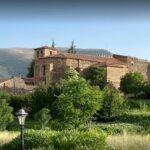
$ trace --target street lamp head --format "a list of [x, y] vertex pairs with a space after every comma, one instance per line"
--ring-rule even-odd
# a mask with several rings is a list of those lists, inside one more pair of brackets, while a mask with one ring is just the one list
[[24, 125], [25, 123], [25, 119], [28, 114], [27, 111], [26, 113], [24, 109], [20, 109], [16, 114], [18, 118], [19, 121], [19, 125]]

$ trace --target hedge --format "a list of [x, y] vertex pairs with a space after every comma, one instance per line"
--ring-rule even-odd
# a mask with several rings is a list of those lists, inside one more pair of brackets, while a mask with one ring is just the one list
[[[106, 135], [103, 131], [97, 129], [81, 130], [83, 131], [75, 129], [74, 129], [72, 130], [55, 131], [47, 130], [28, 130], [25, 134], [25, 149], [30, 150], [103, 150], [105, 145]], [[12, 141], [1, 148], [3, 150], [20, 150], [20, 137], [17, 137]]]

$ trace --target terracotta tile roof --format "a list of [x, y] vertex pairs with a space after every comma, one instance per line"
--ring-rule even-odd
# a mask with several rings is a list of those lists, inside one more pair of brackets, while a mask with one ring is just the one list
[[47, 46], [41, 46], [43, 47], [36, 48], [33, 50], [38, 50], [47, 49], [59, 51], [55, 48], [54, 48]]
[[[63, 53], [58, 53], [58, 54], [50, 56], [47, 57], [51, 58], [49, 57], [54, 58], [58, 58], [73, 59], [82, 60], [95, 62], [99, 64], [100, 66], [100, 64], [104, 66], [112, 66], [117, 65], [115, 66], [121, 65], [125, 65], [127, 64], [115, 58], [111, 57], [107, 57], [95, 56], [91, 55], [79, 54]], [[43, 57], [42, 59], [44, 59]]]

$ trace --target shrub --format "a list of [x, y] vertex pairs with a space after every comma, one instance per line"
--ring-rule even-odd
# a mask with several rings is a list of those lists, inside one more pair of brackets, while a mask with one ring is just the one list
[[148, 100], [140, 99], [139, 100], [135, 99], [125, 99], [125, 103], [128, 108], [131, 109], [135, 109], [146, 110], [150, 109], [150, 104]]
[[84, 70], [83, 75], [84, 78], [88, 81], [89, 81], [90, 84], [95, 86], [99, 86], [101, 90], [102, 89], [105, 87], [106, 83], [106, 69], [103, 68], [98, 66], [93, 66], [91, 67], [90, 67]]
[[113, 89], [111, 89], [107, 87], [106, 86], [103, 92], [103, 96], [102, 107], [98, 112], [98, 118], [103, 121], [109, 121], [115, 119], [117, 116], [121, 115], [122, 110], [123, 106], [123, 105], [124, 100], [123, 99], [119, 93], [119, 92]]
[[8, 124], [12, 122], [13, 121], [13, 117], [12, 112], [13, 111], [12, 107], [10, 107], [5, 99], [0, 99], [0, 130], [5, 130]]
[[71, 68], [69, 69], [67, 69], [64, 74], [64, 79], [68, 79], [66, 80], [70, 79], [73, 79], [78, 80], [79, 78], [79, 74], [75, 69]]
[[134, 72], [134, 73], [131, 72], [126, 74], [121, 78], [120, 87], [121, 91], [122, 91], [126, 94], [134, 94], [134, 97], [138, 97], [137, 96], [142, 90], [143, 84], [144, 82], [144, 78], [143, 74], [142, 74], [138, 72]]
[[108, 124], [104, 123], [100, 123], [102, 124], [98, 124], [97, 127], [98, 127], [102, 130], [103, 130], [107, 133], [111, 135], [121, 134], [125, 131], [128, 133], [132, 134], [139, 133], [144, 133], [144, 128], [142, 126], [138, 125], [136, 125], [128, 123], [106, 123]]
[[34, 91], [33, 93], [32, 100], [32, 112], [33, 114], [37, 112], [43, 108], [50, 108], [51, 110], [51, 106], [54, 101], [56, 98], [54, 96], [53, 88], [48, 86], [44, 84], [40, 84]]
[[[48, 147], [52, 149], [68, 150], [72, 149], [73, 150], [86, 150], [84, 149], [93, 150], [103, 150], [105, 145], [106, 135], [105, 133], [100, 130], [97, 130], [91, 129], [87, 131], [71, 130], [66, 130], [59, 132], [47, 130], [41, 130], [37, 131], [33, 130], [27, 131], [27, 133], [25, 135], [25, 149], [31, 150], [29, 149], [38, 150], [46, 150]], [[20, 150], [20, 138], [18, 137], [9, 143], [3, 146], [2, 150]]]
[[146, 99], [147, 98], [150, 98], [150, 83], [145, 83], [144, 85], [144, 89], [143, 90], [145, 94]]
[[49, 114], [50, 112], [50, 110], [46, 108], [42, 108], [40, 111], [35, 114], [35, 119], [39, 122], [42, 129], [45, 128], [51, 118], [51, 115]]
[[8, 102], [11, 107], [13, 107], [13, 111], [15, 112], [22, 108], [23, 107], [29, 110], [31, 109], [32, 101], [32, 94], [30, 93], [21, 95], [10, 94], [9, 97]]
[[100, 107], [101, 105], [101, 97], [102, 99], [101, 93], [98, 88], [94, 87], [91, 87], [84, 79], [74, 80], [70, 80], [72, 79], [68, 80], [63, 80], [59, 83], [57, 85], [60, 90], [61, 88], [61, 93], [58, 97], [58, 98], [55, 102], [55, 107], [58, 113], [57, 114], [57, 120], [59, 123], [61, 128], [65, 128], [70, 126], [74, 127], [78, 127], [80, 124], [84, 124], [91, 120], [93, 116]]

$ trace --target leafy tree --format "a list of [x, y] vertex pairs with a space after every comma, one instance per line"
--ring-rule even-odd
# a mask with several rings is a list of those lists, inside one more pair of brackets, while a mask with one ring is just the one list
[[41, 110], [36, 113], [34, 117], [35, 117], [35, 119], [39, 122], [42, 129], [44, 129], [50, 120], [51, 119], [50, 110], [46, 108], [42, 108]]
[[150, 83], [146, 82], [145, 83], [143, 86], [143, 90], [146, 98], [150, 98]]
[[40, 110], [45, 107], [48, 108], [52, 105], [53, 101], [57, 98], [54, 96], [53, 88], [45, 85], [46, 84], [40, 84], [35, 90], [33, 93], [32, 100], [32, 113], [35, 113], [39, 111]]
[[29, 67], [28, 68], [28, 72], [27, 77], [34, 77], [34, 70], [35, 60], [33, 58], [32, 60]]
[[101, 93], [97, 87], [91, 87], [85, 80], [80, 78], [79, 80], [62, 80], [57, 84], [58, 90], [61, 94], [59, 95], [57, 100], [55, 102], [55, 106], [57, 110], [58, 114], [57, 115], [57, 119], [61, 127], [67, 127], [71, 126], [73, 127], [77, 127], [81, 124], [84, 124], [91, 120], [93, 116], [96, 112], [101, 106]]
[[142, 87], [144, 82], [144, 77], [141, 73], [137, 72], [131, 73], [133, 72], [130, 72], [126, 74], [121, 78], [120, 87], [121, 91], [122, 91], [126, 94], [134, 94], [135, 98], [136, 97], [138, 96], [136, 95], [142, 91]]
[[99, 86], [101, 90], [102, 89], [105, 87], [106, 83], [106, 69], [98, 66], [92, 66], [88, 68], [83, 72], [83, 76], [88, 82], [89, 80], [90, 85], [95, 86]]
[[12, 122], [13, 121], [13, 117], [12, 112], [13, 111], [12, 107], [10, 107], [5, 99], [0, 99], [0, 130], [5, 130], [8, 124]]
[[117, 90], [111, 89], [107, 87], [105, 87], [103, 91], [103, 97], [102, 106], [99, 112], [98, 113], [98, 118], [103, 121], [109, 121], [120, 115], [122, 111], [123, 105], [123, 103], [124, 101], [122, 97]]
[[69, 69], [67, 69], [64, 74], [64, 79], [77, 79], [75, 80], [79, 79], [79, 74], [75, 69], [71, 68]]
[[66, 51], [69, 53], [74, 53], [75, 55], [76, 51], [75, 48], [74, 41], [72, 41], [71, 44], [70, 48]]
[[31, 109], [32, 103], [32, 93], [27, 93], [29, 94], [17, 95], [13, 94], [9, 95], [9, 97], [8, 102], [11, 107], [13, 107], [13, 111], [15, 112], [21, 108], [23, 107], [29, 110], [28, 111], [32, 110]]

